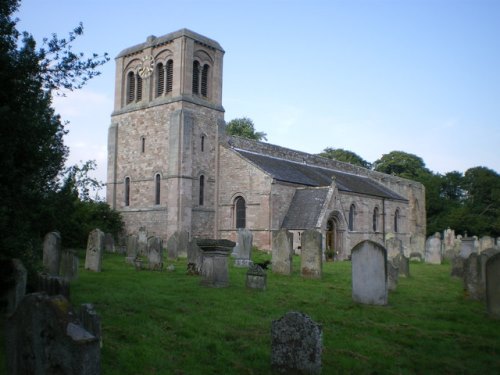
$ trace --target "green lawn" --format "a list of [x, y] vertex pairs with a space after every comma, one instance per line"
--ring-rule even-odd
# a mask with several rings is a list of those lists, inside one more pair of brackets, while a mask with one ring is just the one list
[[[215, 289], [199, 286], [200, 277], [186, 275], [186, 260], [177, 261], [175, 272], [136, 271], [119, 255], [105, 254], [102, 273], [93, 273], [81, 269], [79, 279], [72, 284], [71, 294], [74, 305], [91, 301], [102, 318], [103, 332], [102, 367], [105, 374], [270, 374], [270, 323], [290, 311], [301, 311], [323, 326], [323, 374], [500, 374], [500, 321], [487, 318], [483, 303], [464, 299], [461, 281], [450, 277], [450, 265], [411, 264], [411, 278], [400, 280], [397, 291], [390, 293], [388, 306], [366, 306], [353, 303], [351, 299], [351, 285], [350, 262], [325, 263], [322, 280], [303, 280], [299, 273], [300, 258], [294, 257], [294, 276], [280, 276], [268, 271], [266, 292], [245, 289], [245, 269], [230, 267], [230, 287]], [[266, 253], [254, 252], [254, 260], [260, 261], [271, 258]]]

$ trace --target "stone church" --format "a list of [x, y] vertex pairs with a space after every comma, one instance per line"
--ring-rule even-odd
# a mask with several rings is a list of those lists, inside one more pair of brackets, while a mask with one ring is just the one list
[[150, 235], [160, 236], [166, 241], [174, 232], [184, 230], [194, 237], [237, 239], [238, 228], [246, 228], [252, 231], [255, 245], [262, 249], [271, 249], [273, 231], [285, 228], [293, 232], [295, 249], [300, 249], [300, 236], [305, 229], [313, 229], [322, 233], [325, 254], [335, 254], [338, 259], [348, 258], [352, 247], [366, 238], [384, 244], [391, 238], [401, 239], [406, 256], [413, 252], [423, 253], [426, 229], [425, 190], [420, 183], [270, 144], [226, 135], [222, 97], [223, 60], [224, 49], [215, 41], [185, 28], [161, 37], [150, 36], [144, 43], [123, 50], [116, 58], [115, 100], [108, 137], [108, 159], [107, 200], [111, 207], [121, 212], [129, 235], [144, 227]]

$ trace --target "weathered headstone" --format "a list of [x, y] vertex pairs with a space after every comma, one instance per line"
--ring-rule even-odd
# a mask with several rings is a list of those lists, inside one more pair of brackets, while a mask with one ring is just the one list
[[451, 270], [451, 276], [456, 277], [463, 278], [464, 272], [464, 266], [465, 260], [462, 256], [458, 255], [455, 255], [451, 260], [452, 269]]
[[188, 249], [188, 255], [187, 259], [188, 263], [188, 274], [195, 275], [200, 275], [203, 261], [203, 252], [198, 246], [195, 239], [194, 239], [189, 242]]
[[249, 268], [246, 274], [246, 287], [252, 289], [262, 290], [266, 290], [267, 286], [267, 275], [265, 271], [257, 264], [252, 264]]
[[399, 276], [399, 268], [397, 264], [392, 260], [387, 259], [387, 287], [389, 291], [394, 291], [398, 288], [397, 287]]
[[479, 284], [478, 288], [480, 293], [480, 299], [483, 300], [486, 298], [486, 263], [488, 259], [496, 254], [500, 253], [500, 250], [493, 248], [489, 248], [491, 249], [486, 249], [482, 251], [479, 255], [479, 280], [478, 284]]
[[115, 244], [114, 237], [112, 233], [106, 233], [105, 236], [105, 251], [108, 253], [114, 253], [115, 251]]
[[[412, 260], [412, 258], [411, 254], [419, 254], [420, 255], [420, 259], [422, 259], [425, 252], [425, 245], [426, 239], [425, 235], [421, 234], [413, 234], [410, 238], [410, 246], [408, 247], [404, 247], [404, 255]], [[414, 256], [416, 259], [416, 255]]]
[[301, 240], [301, 276], [308, 278], [322, 278], [322, 234], [314, 230], [307, 230], [302, 233]]
[[394, 238], [387, 239], [385, 242], [385, 246], [387, 251], [387, 255], [388, 259], [392, 259], [398, 255], [403, 253], [403, 245], [402, 241], [397, 238], [393, 237]]
[[85, 269], [90, 270], [96, 272], [101, 272], [102, 262], [102, 256], [104, 248], [104, 234], [100, 229], [95, 229], [91, 231], [88, 237], [86, 256], [85, 263]]
[[61, 295], [69, 299], [70, 297], [70, 282], [64, 278], [59, 276], [52, 276], [47, 274], [39, 273], [37, 276], [37, 292], [44, 292], [51, 296], [57, 295]]
[[465, 259], [466, 259], [470, 256], [469, 255], [475, 252], [475, 239], [473, 238], [467, 237], [463, 237], [461, 240], [460, 256]]
[[479, 251], [480, 253], [485, 250], [487, 249], [494, 248], [495, 244], [494, 238], [493, 238], [489, 236], [484, 236], [479, 239]]
[[167, 242], [167, 252], [168, 260], [176, 260], [179, 258], [187, 258], [187, 254], [189, 245], [189, 233], [183, 230], [181, 231], [177, 231], [173, 233], [170, 237]]
[[404, 254], [400, 254], [400, 255], [395, 257], [393, 260], [394, 264], [398, 266], [399, 272], [399, 276], [404, 277], [410, 277], [410, 268], [409, 263], [410, 265], [410, 259], [404, 256]]
[[275, 372], [285, 374], [320, 374], [322, 367], [321, 357], [322, 353], [322, 327], [305, 314], [298, 312], [289, 312], [281, 318], [272, 322], [271, 333], [271, 366]]
[[133, 264], [135, 260], [138, 255], [138, 239], [136, 235], [130, 235], [127, 237], [126, 252], [126, 262], [132, 264]]
[[161, 271], [163, 267], [163, 240], [158, 237], [153, 236], [148, 239], [147, 244], [147, 253], [149, 268], [151, 270], [156, 270]]
[[252, 263], [251, 259], [251, 255], [253, 240], [253, 235], [251, 231], [247, 229], [238, 229], [238, 251], [235, 255], [234, 267], [248, 268]]
[[7, 293], [7, 307], [6, 312], [7, 316], [13, 314], [17, 307], [20, 303], [24, 297], [26, 292], [27, 278], [27, 270], [19, 259], [14, 259], [10, 260], [6, 260], [1, 262], [2, 268], [2, 272], [5, 273], [7, 269], [10, 274]]
[[43, 246], [43, 263], [44, 271], [49, 274], [55, 276], [59, 275], [60, 264], [61, 260], [61, 237], [59, 232], [50, 232], [45, 235]]
[[500, 252], [488, 258], [486, 262], [485, 272], [486, 288], [486, 305], [488, 314], [493, 317], [500, 318]]
[[471, 253], [464, 263], [464, 275], [463, 273], [464, 289], [466, 291], [469, 298], [478, 300], [481, 297], [479, 288], [480, 270], [478, 255], [477, 253]]
[[455, 255], [455, 231], [449, 228], [443, 232], [443, 240], [442, 244], [443, 250], [443, 258], [447, 260], [451, 260]]
[[277, 274], [288, 275], [292, 275], [293, 240], [293, 236], [290, 232], [285, 229], [273, 232], [272, 243], [272, 272]]
[[416, 252], [412, 252], [409, 257], [410, 262], [411, 261], [418, 262], [422, 262], [422, 255], [420, 253]]
[[138, 253], [141, 255], [146, 255], [147, 251], [148, 243], [148, 233], [145, 227], [140, 227], [138, 233], [137, 237], [138, 241], [137, 243], [138, 247]]
[[354, 301], [365, 304], [386, 305], [388, 300], [387, 281], [387, 257], [385, 248], [373, 241], [365, 240], [360, 243], [353, 248], [351, 257], [352, 265], [352, 297]]
[[89, 303], [85, 304], [82, 304], [78, 313], [79, 320], [83, 328], [98, 339], [100, 343], [100, 347], [102, 348], [102, 329], [100, 316], [97, 313], [93, 305]]
[[426, 242], [425, 257], [425, 262], [432, 264], [441, 264], [441, 238], [440, 233], [436, 232], [433, 236], [429, 237]]
[[212, 287], [225, 287], [229, 286], [228, 258], [235, 245], [234, 241], [226, 240], [198, 239], [197, 244], [203, 252], [202, 276], [201, 285]]
[[5, 329], [7, 360], [7, 370], [9, 375], [34, 374], [57, 374], [90, 375], [100, 374], [101, 370], [100, 361], [100, 350], [99, 339], [82, 327], [76, 317], [68, 300], [61, 296], [48, 296], [42, 293], [27, 294], [14, 314], [8, 318]]
[[75, 252], [72, 250], [63, 250], [61, 256], [61, 260], [60, 273], [59, 271], [60, 276], [69, 281], [75, 280], [78, 277], [79, 259]]

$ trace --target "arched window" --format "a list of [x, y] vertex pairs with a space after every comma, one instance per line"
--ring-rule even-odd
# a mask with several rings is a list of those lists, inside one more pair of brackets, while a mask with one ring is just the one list
[[396, 209], [394, 216], [394, 232], [397, 233], [399, 229], [399, 219], [400, 213], [399, 209]]
[[139, 74], [138, 76], [137, 74], [137, 86], [136, 101], [138, 102], [142, 100], [142, 79]]
[[172, 61], [171, 59], [167, 61], [166, 70], [166, 92], [167, 94], [172, 92], [173, 84], [173, 59]]
[[205, 179], [204, 175], [201, 175], [199, 179], [199, 204], [200, 206], [204, 205], [204, 193], [205, 183]]
[[201, 94], [203, 97], [207, 97], [208, 95], [208, 81], [209, 65], [207, 64], [206, 63], [203, 67], [202, 73], [201, 88]]
[[195, 60], [193, 63], [193, 73], [192, 90], [193, 94], [199, 94], [199, 74], [200, 66], [199, 62]]
[[236, 227], [237, 229], [246, 227], [246, 206], [244, 198], [240, 196], [236, 198], [235, 203], [235, 221]]
[[160, 204], [160, 200], [161, 182], [161, 178], [160, 174], [156, 174], [155, 177], [155, 204], [158, 205]]
[[135, 76], [133, 72], [129, 72], [127, 75], [127, 101], [126, 99], [127, 104], [128, 104], [134, 101], [135, 95]]
[[349, 214], [349, 218], [348, 227], [350, 231], [353, 231], [354, 229], [354, 222], [355, 210], [355, 206], [353, 203], [350, 207]]
[[165, 83], [165, 71], [164, 67], [162, 63], [160, 63], [156, 65], [156, 97], [158, 97], [162, 95], [164, 91]]
[[377, 232], [378, 228], [379, 212], [379, 211], [378, 207], [375, 207], [373, 213], [373, 231], [376, 232]]
[[128, 177], [125, 178], [125, 183], [124, 200], [125, 206], [129, 206], [130, 204], [130, 178]]

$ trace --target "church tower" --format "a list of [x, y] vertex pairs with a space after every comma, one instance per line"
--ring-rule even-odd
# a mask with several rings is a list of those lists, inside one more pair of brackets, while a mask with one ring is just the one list
[[108, 136], [108, 158], [107, 201], [111, 207], [121, 212], [129, 233], [136, 233], [143, 226], [150, 234], [159, 236], [166, 240], [177, 230], [187, 230], [191, 235], [213, 238], [216, 234], [216, 173], [219, 130], [224, 125], [224, 110], [222, 106], [222, 71], [224, 50], [217, 42], [187, 29], [183, 29], [161, 37], [149, 36], [145, 42], [122, 51], [116, 58], [115, 99]]

